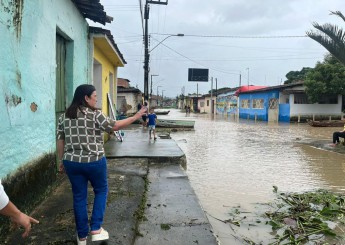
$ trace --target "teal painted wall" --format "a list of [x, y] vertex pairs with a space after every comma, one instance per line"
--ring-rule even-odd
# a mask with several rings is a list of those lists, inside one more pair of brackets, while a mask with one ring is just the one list
[[[71, 0], [0, 0], [0, 7], [0, 91], [0, 178], [13, 173], [21, 167], [31, 163], [50, 152], [56, 152], [55, 139], [55, 107], [56, 85], [56, 33], [62, 34], [65, 38], [69, 39], [67, 47], [68, 51], [68, 71], [66, 75], [68, 85], [67, 94], [69, 103], [72, 98], [74, 89], [80, 84], [90, 82], [88, 62], [90, 58], [88, 43], [88, 25]], [[31, 108], [37, 106], [35, 113]]]

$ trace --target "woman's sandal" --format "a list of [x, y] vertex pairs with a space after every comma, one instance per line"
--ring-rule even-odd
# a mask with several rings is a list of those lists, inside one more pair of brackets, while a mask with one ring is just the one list
[[96, 234], [92, 234], [92, 241], [100, 241], [109, 239], [109, 233], [101, 227], [101, 229], [100, 233]]

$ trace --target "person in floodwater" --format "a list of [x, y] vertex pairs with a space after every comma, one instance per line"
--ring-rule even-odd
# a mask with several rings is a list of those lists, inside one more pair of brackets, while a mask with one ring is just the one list
[[[58, 121], [57, 134], [57, 146], [60, 163], [59, 168], [60, 172], [66, 172], [72, 187], [74, 212], [77, 234], [77, 245], [85, 245], [89, 231], [92, 237], [92, 241], [101, 241], [109, 239], [109, 233], [101, 227], [104, 215], [108, 190], [107, 171], [107, 167], [103, 144], [103, 132], [112, 133], [140, 119], [146, 112], [147, 108], [142, 108], [133, 116], [123, 120], [115, 121], [104, 114], [96, 108], [97, 99], [96, 88], [92, 85], [85, 84], [77, 87], [75, 91], [73, 101], [64, 114], [61, 115]], [[92, 185], [95, 196], [93, 202], [93, 207], [89, 230], [87, 202], [88, 182]]]
[[331, 146], [335, 146], [339, 144], [340, 143], [340, 139], [338, 138], [344, 138], [345, 140], [345, 124], [344, 126], [344, 130], [342, 131], [338, 131], [333, 133], [333, 144], [332, 142]]

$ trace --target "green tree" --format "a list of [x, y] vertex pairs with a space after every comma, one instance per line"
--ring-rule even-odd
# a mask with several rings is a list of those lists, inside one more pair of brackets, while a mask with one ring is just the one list
[[[319, 43], [323, 46], [335, 57], [345, 66], [345, 34], [343, 29], [335, 25], [327, 23], [323, 25], [317, 24], [319, 23], [314, 22], [313, 25], [318, 31], [307, 31], [306, 34], [311, 38]], [[345, 16], [339, 11], [334, 11], [336, 12], [331, 11], [331, 15], [336, 15], [341, 18], [345, 21]]]
[[301, 71], [291, 71], [286, 74], [286, 76], [287, 80], [283, 82], [285, 83], [283, 84], [288, 84], [300, 81], [304, 81], [308, 72], [312, 70], [312, 68], [308, 67], [303, 67]]
[[326, 55], [323, 62], [318, 62], [315, 67], [315, 68], [308, 72], [305, 80], [304, 84], [306, 88], [306, 93], [310, 102], [314, 103], [317, 102], [320, 97], [324, 95], [329, 95], [340, 94], [345, 95], [345, 66], [341, 63], [335, 57], [331, 55]]

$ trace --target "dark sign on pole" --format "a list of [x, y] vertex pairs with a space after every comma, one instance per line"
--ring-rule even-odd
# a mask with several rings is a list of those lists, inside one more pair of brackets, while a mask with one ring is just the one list
[[208, 82], [209, 78], [209, 71], [208, 69], [190, 68], [189, 67], [188, 74], [188, 81], [203, 82]]

